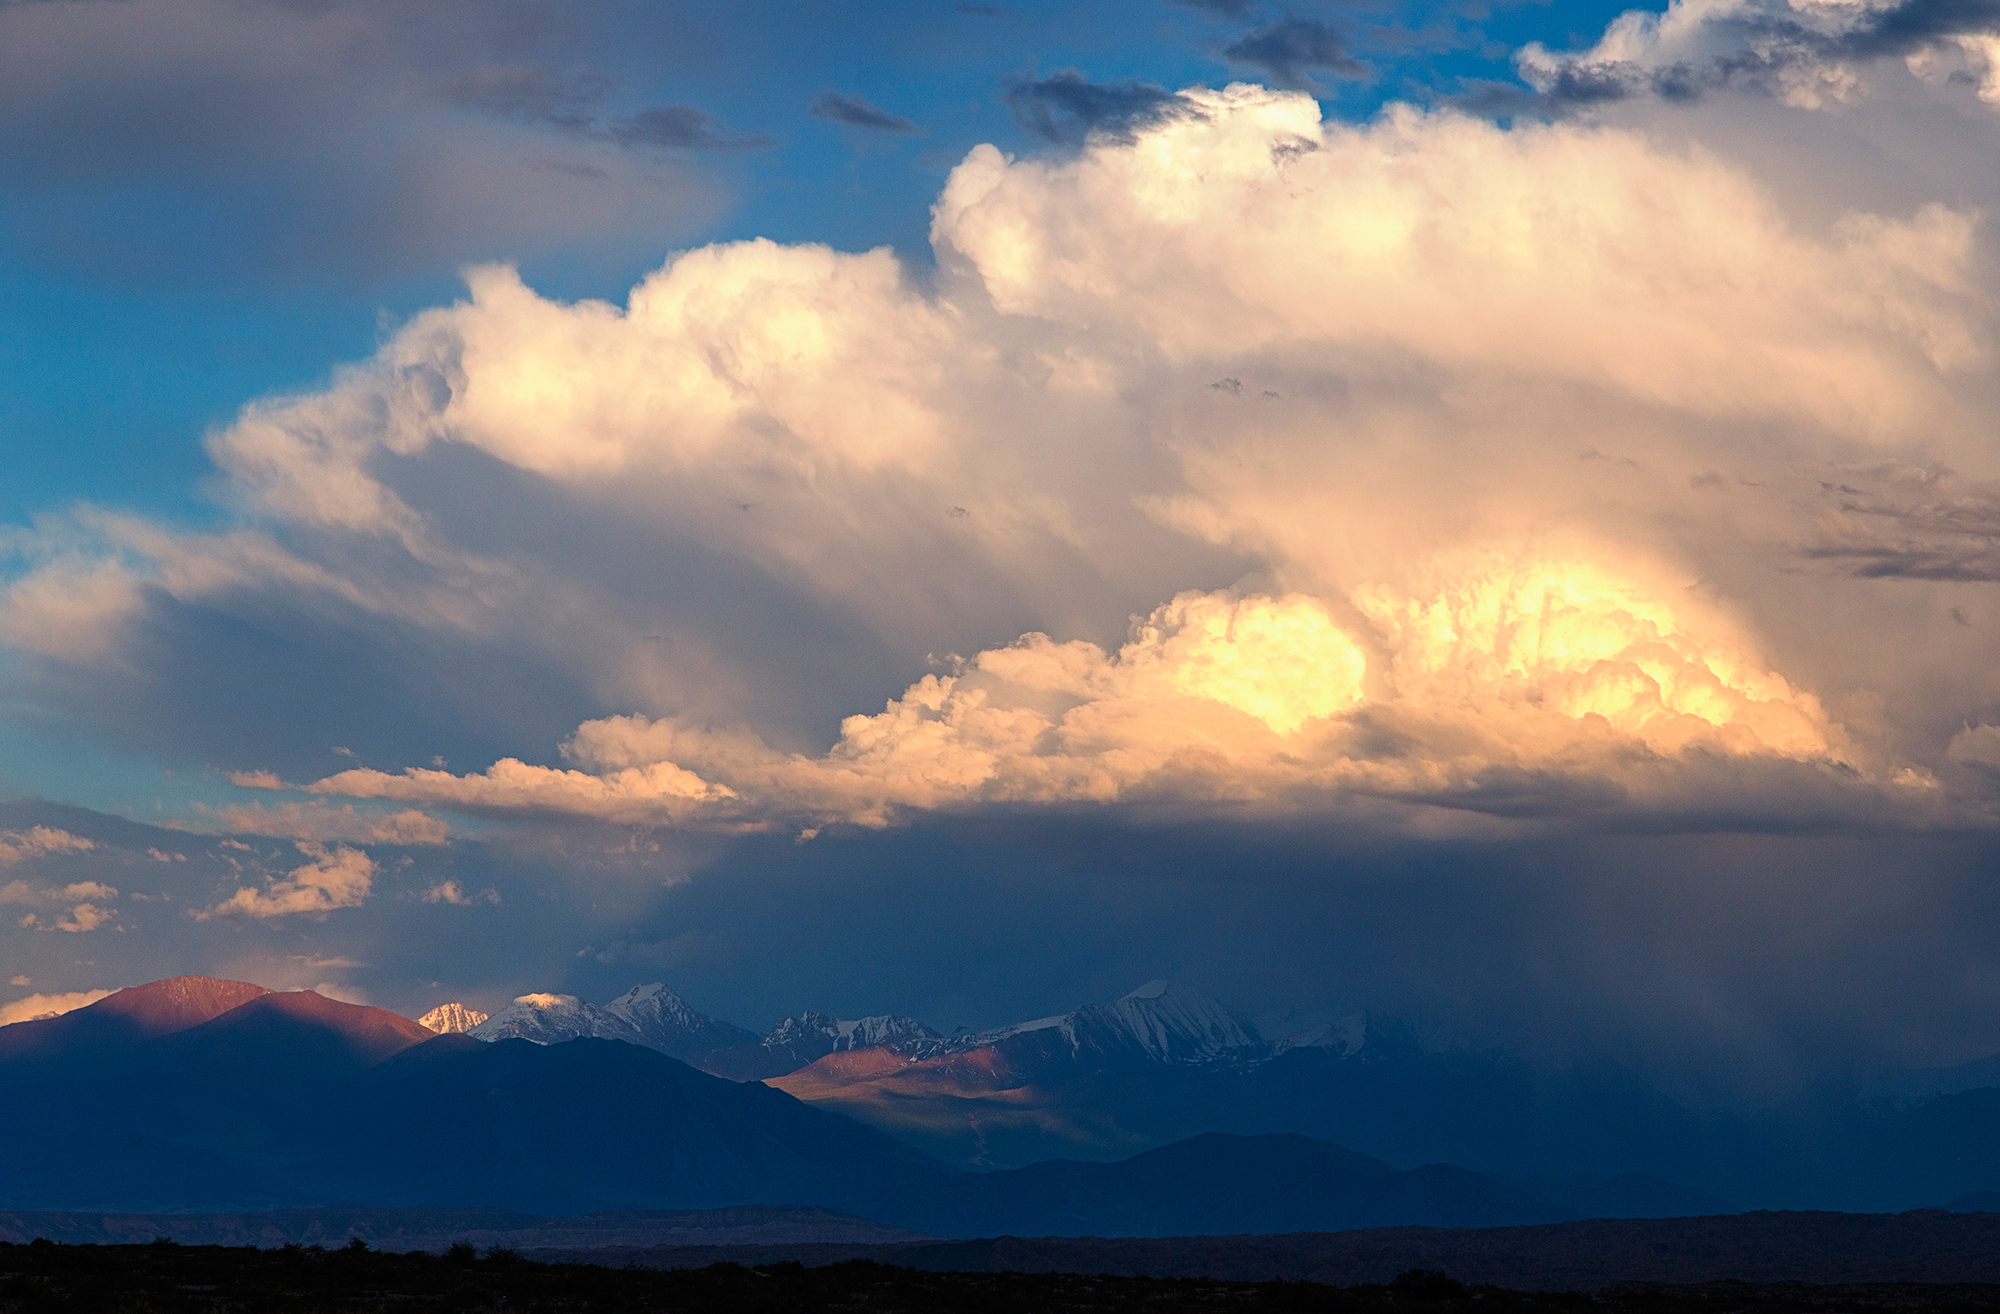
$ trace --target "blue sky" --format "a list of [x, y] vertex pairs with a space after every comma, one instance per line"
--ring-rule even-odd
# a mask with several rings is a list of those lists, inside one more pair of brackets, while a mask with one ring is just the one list
[[[2000, 539], [1991, 126], [2000, 100], [2000, 14], [1978, 6], [1750, 0], [1654, 12], [1581, 4], [680, 5], [459, 0], [418, 13], [374, 0], [82, 0], [0, 6], [0, 449], [8, 455], [0, 602], [0, 934], [36, 998], [181, 971], [246, 972], [419, 1009], [448, 989], [487, 1004], [532, 987], [610, 994], [648, 973], [750, 1025], [786, 1004], [988, 1024], [1180, 974], [1271, 1018], [1396, 1009], [1460, 1035], [1586, 1043], [1776, 1077], [1831, 1064], [1854, 1017], [1868, 1062], [1966, 1059], [2000, 1048], [1983, 869], [2000, 819], [2000, 679], [1991, 658]], [[1811, 871], [1839, 889], [1838, 910], [1812, 908]]]

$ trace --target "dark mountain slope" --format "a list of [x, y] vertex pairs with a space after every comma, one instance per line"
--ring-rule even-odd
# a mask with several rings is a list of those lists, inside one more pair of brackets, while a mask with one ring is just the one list
[[1406, 1172], [1339, 1146], [1297, 1135], [1234, 1136], [1209, 1133], [1109, 1164], [1060, 1160], [981, 1175], [968, 1175], [933, 1188], [853, 1207], [859, 1213], [891, 1223], [949, 1236], [1040, 1235], [1157, 1236], [1286, 1232], [1406, 1224], [1461, 1226], [1552, 1221], [1571, 1216], [1511, 1185], [1451, 1165], [1432, 1165]]
[[74, 1070], [125, 1055], [140, 1042], [195, 1027], [270, 992], [260, 985], [187, 975], [123, 989], [88, 1006], [54, 1017], [0, 1027], [0, 1080], [12, 1071], [58, 1063]]
[[292, 1179], [311, 1183], [327, 1198], [383, 1205], [471, 1205], [556, 1213], [611, 1207], [704, 1208], [740, 1203], [831, 1204], [946, 1177], [944, 1168], [867, 1127], [808, 1107], [768, 1087], [713, 1078], [663, 1054], [626, 1043], [585, 1039], [545, 1047], [518, 1040], [488, 1043], [444, 1035], [401, 1053], [346, 1085], [314, 1118], [284, 1125], [255, 1158]]

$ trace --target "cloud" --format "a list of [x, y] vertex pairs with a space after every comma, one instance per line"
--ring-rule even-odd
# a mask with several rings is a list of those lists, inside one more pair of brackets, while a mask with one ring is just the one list
[[373, 879], [380, 871], [376, 861], [363, 851], [340, 846], [330, 851], [321, 844], [301, 840], [294, 846], [309, 860], [287, 873], [283, 879], [272, 877], [265, 888], [239, 887], [230, 898], [197, 916], [200, 920], [229, 914], [261, 919], [301, 914], [316, 915], [361, 905], [371, 892]]
[[1133, 81], [1092, 84], [1078, 69], [1061, 69], [1043, 79], [1018, 79], [1008, 86], [1003, 97], [1022, 129], [1051, 142], [1081, 144], [1093, 137], [1129, 142], [1138, 131], [1171, 120], [1199, 114], [1196, 103], [1152, 84]]
[[1868, 468], [1833, 471], [1818, 483], [1818, 541], [1805, 550], [1808, 557], [1842, 566], [1860, 578], [1894, 578], [1965, 582], [2000, 581], [2000, 482], [1967, 480], [1948, 468], [1931, 468], [1898, 462]]
[[828, 90], [817, 94], [810, 101], [809, 111], [813, 116], [856, 128], [901, 135], [917, 134], [922, 130], [914, 122], [883, 110], [862, 98]]
[[708, 113], [696, 107], [685, 105], [668, 105], [645, 110], [610, 124], [606, 132], [610, 139], [623, 143], [702, 151], [734, 151], [762, 149], [772, 144], [765, 136], [742, 134], [729, 130]]
[[456, 880], [447, 880], [426, 888], [421, 895], [422, 902], [462, 907], [471, 906], [478, 903], [499, 904], [501, 900], [497, 892], [490, 888], [468, 895]]
[[[116, 909], [97, 906], [118, 897], [119, 890], [100, 881], [86, 880], [58, 887], [36, 888], [24, 880], [17, 879], [0, 886], [0, 904], [56, 905], [71, 904], [67, 911], [57, 915], [53, 927], [73, 934], [96, 930], [118, 915]], [[82, 853], [97, 847], [93, 842], [54, 828], [35, 826], [24, 832], [0, 833], [0, 853], [14, 852], [13, 862], [49, 853]], [[31, 913], [19, 919], [18, 925], [24, 928], [40, 925], [40, 915]]]
[[82, 933], [92, 931], [103, 925], [116, 914], [116, 910], [101, 909], [91, 903], [79, 903], [57, 918], [55, 925], [57, 929], [72, 933]]
[[1250, 30], [1226, 47], [1222, 54], [1231, 61], [1263, 69], [1285, 87], [1311, 87], [1313, 72], [1323, 72], [1346, 78], [1367, 77], [1368, 69], [1348, 53], [1347, 41], [1340, 31], [1316, 19], [1290, 17]]
[[[743, 241], [682, 253], [615, 304], [540, 297], [510, 268], [472, 269], [465, 301], [424, 312], [321, 390], [251, 404], [209, 444], [242, 522], [192, 533], [107, 514], [73, 517], [40, 573], [56, 593], [98, 549], [138, 585], [108, 655], [25, 654], [10, 675], [18, 699], [193, 736], [247, 717], [246, 671], [270, 673], [273, 780], [320, 777], [330, 738], [362, 746], [356, 765], [308, 787], [332, 795], [508, 815], [742, 829], [894, 824], [929, 810], [1127, 808], [1375, 818], [1417, 830], [1533, 817], [1582, 826], [1986, 823], [1983, 798], [1929, 785], [1951, 732], [1999, 694], [1971, 664], [1915, 677], [1893, 638], [1907, 600], [1855, 585], [1828, 549], [1826, 475], [1919, 464], [1989, 477], [1990, 286], [1971, 209], [1916, 195], [1897, 213], [1808, 214], [1738, 162], [1634, 128], [1566, 121], [1513, 127], [1393, 107], [1366, 125], [1325, 124], [1311, 96], [1243, 85], [1105, 100], [1067, 73], [1035, 86], [1125, 124], [1048, 158], [969, 151], [933, 207], [934, 280], [912, 279], [892, 254]], [[244, 828], [372, 843], [371, 814], [293, 804], [236, 813]]]
[[0, 191], [8, 196], [13, 228], [41, 258], [122, 275], [376, 279], [486, 254], [540, 250], [583, 238], [614, 241], [706, 219], [721, 200], [720, 184], [656, 145], [727, 150], [751, 143], [688, 106], [632, 110], [622, 103], [621, 51], [685, 40], [685, 22], [647, 12], [550, 24], [515, 3], [455, 0], [417, 12], [376, 0], [338, 0], [304, 7], [264, 0], [82, 0], [70, 5], [0, 5]]
[[47, 856], [88, 852], [97, 846], [92, 840], [74, 835], [62, 829], [38, 825], [23, 831], [0, 831], [0, 867], [11, 866], [33, 859]]
[[[1739, 756], [1852, 770], [1844, 733], [1811, 697], [1757, 666], [1743, 639], [1717, 618], [1588, 562], [1479, 559], [1427, 600], [1364, 591], [1358, 604], [1388, 637], [1389, 661], [1372, 683], [1393, 693], [1370, 696], [1369, 655], [1316, 598], [1185, 594], [1134, 624], [1132, 640], [1113, 655], [1087, 642], [1058, 643], [1039, 633], [970, 659], [956, 675], [926, 677], [877, 715], [848, 717], [833, 751], [818, 760], [773, 751], [754, 739], [627, 717], [587, 723], [563, 749], [579, 769], [550, 770], [510, 761], [481, 774], [345, 772], [312, 786], [326, 792], [500, 811], [545, 811], [642, 824], [889, 825], [908, 812], [983, 804], [1174, 803], [1180, 816], [1205, 808], [1305, 808], [1325, 815], [1396, 800], [1506, 815], [1564, 811], [1576, 798], [1671, 792], [1649, 779], [1686, 764]], [[1547, 805], [1528, 803], [1510, 778], [1534, 779]]]
[[2000, 726], [1982, 724], [1967, 727], [1952, 737], [1945, 757], [1955, 764], [1977, 768], [1983, 771], [2000, 774]]
[[274, 790], [285, 789], [284, 782], [274, 773], [267, 770], [225, 772], [225, 777], [230, 783], [239, 787]]
[[[0, 1026], [55, 1016], [86, 1006], [110, 995], [113, 991], [100, 989], [49, 995], [36, 994], [4, 1004], [0, 1004]], [[14, 984], [26, 984], [18, 979]]]
[[1822, 0], [1796, 4], [1751, 0], [1702, 5], [1673, 0], [1663, 13], [1634, 10], [1620, 15], [1590, 51], [1561, 54], [1531, 42], [1515, 57], [1519, 72], [1549, 107], [1582, 107], [1644, 96], [1685, 103], [1722, 89], [1744, 89], [1768, 95], [1791, 107], [1818, 110], [1867, 98], [1875, 64], [1896, 59], [1915, 77], [1941, 84], [1956, 80], [1973, 83], [1982, 102], [2000, 105], [2000, 8], [1986, 0], [1911, 0], [1855, 6]]
[[113, 887], [94, 881], [86, 881], [70, 884], [52, 892], [54, 896], [65, 900], [78, 899], [94, 899], [103, 900], [117, 898], [118, 891]]
[[438, 845], [446, 843], [451, 835], [449, 824], [413, 809], [391, 814], [358, 812], [351, 804], [335, 807], [318, 800], [310, 802], [289, 802], [271, 808], [261, 804], [225, 804], [201, 809], [215, 825], [233, 833], [272, 836], [323, 843], [337, 841], [399, 845]]

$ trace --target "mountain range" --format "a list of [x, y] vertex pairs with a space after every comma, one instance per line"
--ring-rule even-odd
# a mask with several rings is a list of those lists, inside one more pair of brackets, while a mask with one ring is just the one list
[[[1613, 1062], [1550, 1063], [1495, 1051], [1425, 1049], [1406, 1028], [1372, 1023], [1273, 1042], [1217, 1002], [1160, 981], [1067, 1014], [951, 1037], [901, 1016], [844, 1020], [804, 1011], [762, 1036], [698, 1013], [663, 984], [643, 985], [600, 1007], [566, 995], [527, 995], [461, 1034], [472, 1010], [442, 1005], [421, 1024], [382, 1010], [238, 982], [182, 977], [123, 991], [69, 1014], [0, 1028], [0, 1105], [11, 1114], [9, 1154], [0, 1160], [0, 1208], [219, 1211], [332, 1206], [501, 1208], [544, 1214], [756, 1205], [817, 1206], [936, 1236], [1057, 1230], [1119, 1235], [1688, 1215], [1746, 1207], [1898, 1209], [1978, 1196], [2000, 1184], [2000, 1087], [1973, 1086], [1903, 1098], [1827, 1083], [1782, 1103], [1744, 1110], [1690, 1111]], [[1973, 1064], [1929, 1080], [1954, 1088], [1983, 1071]]]
[[[537, 1045], [515, 1035], [484, 1043], [466, 1034], [439, 1034], [385, 1010], [242, 984], [183, 978], [127, 990], [60, 1018], [0, 1030], [0, 1097], [19, 1129], [0, 1163], [0, 1208], [179, 1213], [344, 1206], [502, 1209], [569, 1216], [604, 1209], [704, 1209], [747, 1204], [817, 1206], [933, 1236], [1056, 1230], [1125, 1235], [1418, 1223], [1449, 1225], [1544, 1221], [1582, 1216], [1554, 1195], [1447, 1164], [1405, 1169], [1306, 1136], [1202, 1136], [1114, 1163], [1059, 1161], [988, 1173], [964, 1173], [859, 1121], [815, 1107], [765, 1083], [729, 1081], [630, 1040], [588, 1036]], [[536, 1003], [515, 1016], [631, 1027], [700, 1029], [657, 993], [639, 990], [603, 1010]], [[1050, 1024], [1013, 1033], [1131, 1059], [1143, 1046], [1092, 1047], [1089, 1029]], [[1665, 1183], [1647, 1181], [1641, 1194], [1683, 1212], [1710, 1212], [1722, 1203]], [[1146, 1010], [1104, 1011], [1126, 1029]], [[898, 1043], [935, 1045], [942, 1037], [902, 1033]], [[869, 1038], [864, 1028], [832, 1034], [850, 1044]]]

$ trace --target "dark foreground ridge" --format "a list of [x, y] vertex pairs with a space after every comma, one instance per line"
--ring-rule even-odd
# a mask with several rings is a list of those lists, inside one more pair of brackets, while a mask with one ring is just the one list
[[[1208, 1278], [1233, 1281], [1307, 1281], [1336, 1285], [1385, 1282], [1407, 1270], [1441, 1271], [1463, 1281], [1540, 1291], [1595, 1290], [1623, 1283], [1701, 1284], [1722, 1282], [1843, 1284], [1924, 1283], [2000, 1284], [2000, 1214], [1963, 1214], [1924, 1210], [1891, 1215], [1773, 1212], [1663, 1220], [1606, 1220], [1518, 1227], [1463, 1229], [1404, 1227], [1262, 1236], [989, 1238], [872, 1246], [808, 1245], [780, 1246], [613, 1248], [587, 1252], [591, 1262], [691, 1267], [727, 1261], [749, 1265], [793, 1261], [816, 1265], [859, 1259], [935, 1271], [1078, 1272]], [[586, 1253], [554, 1249], [530, 1253], [551, 1260], [582, 1259]]]
[[164, 1236], [191, 1247], [343, 1246], [353, 1239], [380, 1251], [441, 1253], [453, 1245], [506, 1250], [536, 1261], [689, 1270], [724, 1262], [756, 1267], [793, 1262], [817, 1268], [859, 1260], [932, 1272], [1092, 1273], [1248, 1282], [1307, 1281], [1338, 1286], [1387, 1282], [1406, 1270], [1443, 1271], [1458, 1280], [1524, 1290], [1598, 1290], [1622, 1283], [2000, 1283], [2000, 1213], [1922, 1210], [1890, 1215], [1773, 1211], [1667, 1219], [1629, 1219], [1486, 1228], [1401, 1227], [1262, 1235], [1153, 1237], [993, 1237], [965, 1241], [920, 1236], [824, 1209], [754, 1205], [707, 1211], [611, 1211], [575, 1217], [540, 1217], [485, 1210], [328, 1208], [239, 1215], [0, 1213], [0, 1241], [46, 1241], [112, 1248]]
[[671, 1271], [530, 1262], [506, 1250], [398, 1254], [365, 1249], [186, 1247], [164, 1242], [139, 1246], [66, 1246], [45, 1242], [0, 1246], [0, 1314], [88, 1311], [99, 1314], [210, 1314], [215, 1311], [353, 1314], [391, 1309], [417, 1314], [503, 1311], [700, 1311], [704, 1314], [780, 1314], [864, 1310], [875, 1314], [1126, 1311], [1154, 1314], [1224, 1310], [1258, 1314], [1396, 1311], [1645, 1314], [1806, 1314], [1877, 1310], [1924, 1314], [1991, 1309], [2000, 1301], [2000, 1286], [1924, 1284], [1821, 1287], [1800, 1284], [1685, 1286], [1630, 1284], [1592, 1293], [1533, 1293], [1464, 1285], [1441, 1274], [1413, 1271], [1385, 1283], [1342, 1288], [1310, 1283], [1255, 1283], [1077, 1274], [925, 1272], [856, 1260], [817, 1269], [791, 1264], [747, 1268], [731, 1264]]

